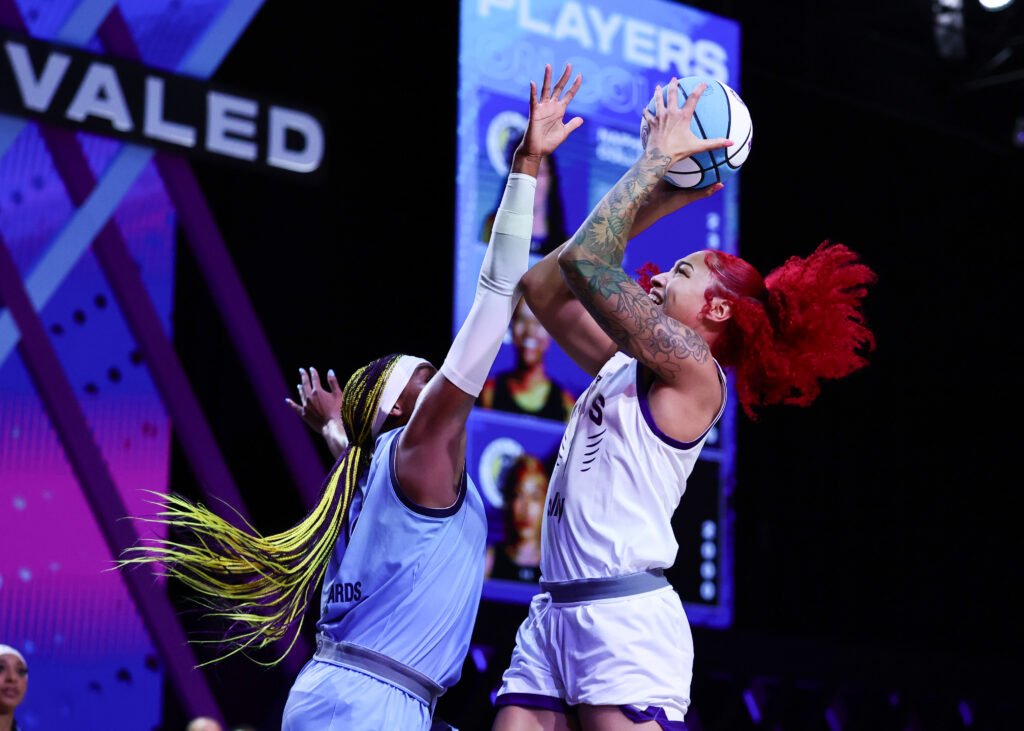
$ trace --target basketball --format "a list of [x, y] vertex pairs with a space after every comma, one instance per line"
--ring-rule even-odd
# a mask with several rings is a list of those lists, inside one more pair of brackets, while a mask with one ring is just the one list
[[[736, 173], [747, 159], [752, 141], [752, 120], [747, 107], [738, 94], [725, 83], [706, 77], [692, 76], [679, 79], [678, 103], [681, 108], [690, 94], [702, 82], [708, 84], [697, 103], [690, 126], [696, 136], [707, 139], [722, 137], [734, 141], [734, 146], [696, 154], [675, 164], [666, 172], [665, 180], [680, 188], [699, 189], [724, 181]], [[648, 122], [643, 118], [641, 125], [641, 144], [646, 148], [649, 132]], [[647, 108], [653, 115], [656, 111], [656, 100], [653, 96]], [[662, 93], [667, 105], [667, 88], [662, 87]]]

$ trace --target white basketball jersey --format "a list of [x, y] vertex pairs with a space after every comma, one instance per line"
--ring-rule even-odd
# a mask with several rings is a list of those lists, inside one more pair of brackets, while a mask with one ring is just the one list
[[[543, 526], [541, 572], [544, 581], [562, 581], [615, 576], [673, 565], [678, 548], [670, 522], [710, 428], [694, 442], [680, 442], [662, 433], [652, 418], [645, 390], [640, 386], [638, 361], [620, 352], [610, 359], [576, 404], [562, 441], [548, 490]], [[716, 422], [725, 406], [725, 376], [718, 367], [724, 395]]]

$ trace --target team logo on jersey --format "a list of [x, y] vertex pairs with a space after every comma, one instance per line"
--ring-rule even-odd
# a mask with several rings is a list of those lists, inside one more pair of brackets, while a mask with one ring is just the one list
[[605, 400], [602, 394], [597, 394], [593, 402], [589, 411], [589, 417], [598, 426], [602, 425], [603, 421], [603, 408], [605, 404]]
[[564, 510], [564, 506], [565, 498], [560, 493], [556, 491], [549, 501], [548, 506], [547, 514], [549, 517], [556, 518], [560, 523]]
[[332, 584], [329, 590], [328, 602], [348, 602], [359, 601], [361, 598], [361, 582], [346, 582], [344, 583]]
[[597, 459], [597, 455], [600, 451], [600, 446], [604, 435], [607, 431], [607, 427], [596, 434], [586, 436], [583, 457], [581, 464], [581, 471], [585, 472], [590, 470], [593, 462]]

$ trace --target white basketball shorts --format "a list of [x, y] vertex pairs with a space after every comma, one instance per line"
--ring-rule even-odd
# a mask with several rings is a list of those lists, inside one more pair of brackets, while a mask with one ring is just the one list
[[504, 673], [496, 704], [525, 706], [559, 710], [579, 704], [628, 706], [637, 711], [650, 710], [650, 716], [681, 723], [689, 706], [693, 656], [692, 634], [680, 599], [670, 586], [646, 593], [579, 603], [555, 604], [546, 592], [533, 597], [527, 618], [519, 628], [510, 667]]

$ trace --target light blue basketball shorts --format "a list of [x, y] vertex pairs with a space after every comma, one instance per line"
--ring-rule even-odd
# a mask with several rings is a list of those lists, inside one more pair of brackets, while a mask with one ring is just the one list
[[305, 665], [291, 688], [283, 714], [282, 731], [378, 731], [382, 729], [429, 730], [431, 726], [430, 709], [423, 701], [392, 685], [362, 672], [314, 658]]

